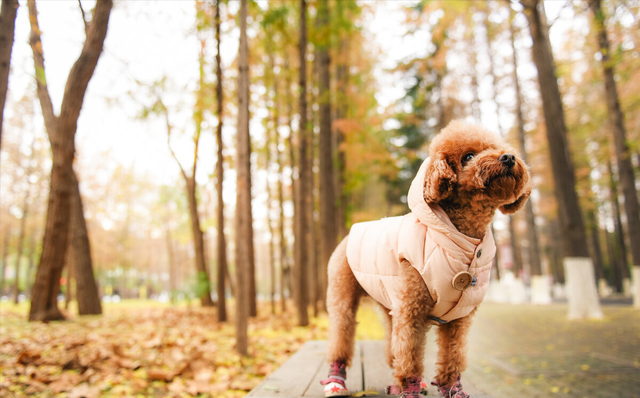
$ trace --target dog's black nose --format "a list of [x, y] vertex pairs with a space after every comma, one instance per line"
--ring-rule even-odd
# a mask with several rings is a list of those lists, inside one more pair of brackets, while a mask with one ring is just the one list
[[498, 160], [504, 164], [505, 166], [510, 168], [514, 166], [515, 164], [516, 159], [515, 155], [508, 153], [501, 155]]

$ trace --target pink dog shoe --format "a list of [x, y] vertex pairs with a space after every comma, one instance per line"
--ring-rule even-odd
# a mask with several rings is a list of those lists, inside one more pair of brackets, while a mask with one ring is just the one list
[[460, 381], [460, 377], [459, 375], [455, 382], [447, 386], [443, 386], [439, 385], [436, 381], [432, 381], [430, 385], [436, 386], [443, 397], [452, 398], [470, 398], [470, 396], [463, 391], [462, 386]]
[[397, 395], [403, 398], [420, 398], [420, 393], [426, 390], [426, 383], [423, 382], [421, 377], [418, 376], [405, 379], [402, 387], [395, 385], [389, 386], [385, 389], [386, 395]]
[[336, 361], [330, 365], [330, 370], [328, 378], [320, 382], [324, 387], [324, 395], [326, 398], [333, 397], [349, 396], [350, 394], [345, 384], [346, 376], [346, 365], [342, 363]]

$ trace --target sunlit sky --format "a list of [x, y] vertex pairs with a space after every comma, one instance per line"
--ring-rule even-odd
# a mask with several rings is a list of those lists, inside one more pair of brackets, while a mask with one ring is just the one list
[[[76, 139], [78, 169], [82, 175], [82, 165], [92, 165], [96, 169], [95, 161], [107, 161], [99, 178], [106, 180], [116, 164], [133, 165], [136, 171], [159, 183], [171, 184], [178, 181], [179, 170], [168, 151], [164, 123], [157, 118], [141, 121], [137, 117], [143, 104], [149, 104], [150, 100], [136, 82], [151, 83], [166, 75], [170, 80], [170, 89], [166, 100], [172, 107], [172, 123], [184, 133], [171, 142], [185, 166], [189, 167], [192, 147], [189, 137], [192, 131], [191, 109], [198, 76], [198, 46], [195, 28], [195, 1], [116, 1], [111, 15], [105, 48], [89, 86], [79, 121]], [[371, 38], [373, 48], [379, 48], [379, 63], [375, 71], [379, 90], [376, 96], [382, 110], [405, 93], [397, 77], [385, 71], [402, 60], [424, 52], [429, 38], [427, 32], [405, 35], [403, 6], [414, 2], [390, 1], [366, 2], [372, 7], [363, 25], [366, 35]], [[55, 110], [59, 109], [68, 72], [79, 53], [84, 40], [84, 28], [77, 2], [69, 1], [38, 1], [38, 6], [48, 84]], [[16, 25], [8, 99], [5, 111], [5, 119], [11, 116], [11, 103], [22, 97], [26, 90], [34, 90], [32, 53], [28, 43], [30, 29], [26, 1], [20, 1]], [[202, 137], [197, 179], [200, 184], [209, 183], [215, 160], [214, 119], [208, 119], [205, 133]], [[239, 31], [223, 24], [222, 49], [223, 70], [230, 68], [237, 52]], [[235, 118], [228, 115], [224, 132], [225, 143], [232, 151], [234, 146]], [[483, 101], [483, 123], [496, 131], [496, 119], [490, 101]], [[235, 175], [229, 171], [225, 183], [225, 202], [235, 203]], [[255, 140], [260, 140], [263, 134], [259, 116], [265, 113], [253, 108], [254, 116], [250, 129]], [[555, 20], [565, 1], [553, 1], [545, 3], [549, 20]], [[568, 23], [560, 20], [553, 25], [551, 36], [555, 46]], [[531, 65], [524, 65], [519, 73], [531, 76], [535, 71]], [[236, 13], [239, 3], [232, 1], [226, 12]], [[212, 61], [214, 42], [211, 38], [207, 55]], [[84, 10], [92, 10], [94, 2], [83, 1]], [[507, 115], [504, 124], [512, 123], [512, 117]], [[256, 184], [265, 184], [259, 173]]]

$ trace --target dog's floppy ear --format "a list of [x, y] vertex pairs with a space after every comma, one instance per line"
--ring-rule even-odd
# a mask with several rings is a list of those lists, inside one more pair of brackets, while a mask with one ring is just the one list
[[437, 203], [448, 197], [452, 191], [454, 186], [457, 181], [457, 176], [444, 157], [440, 155], [440, 156], [432, 158], [431, 162], [426, 171], [425, 176], [424, 190], [423, 194], [424, 198], [427, 203]]
[[517, 198], [515, 202], [501, 206], [500, 205], [499, 209], [502, 213], [506, 215], [515, 213], [525, 204], [531, 193], [532, 189], [531, 185], [528, 185], [524, 190], [522, 194]]

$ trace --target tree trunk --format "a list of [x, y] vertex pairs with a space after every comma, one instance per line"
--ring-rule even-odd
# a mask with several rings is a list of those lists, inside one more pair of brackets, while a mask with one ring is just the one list
[[29, 317], [29, 321], [65, 319], [57, 306], [56, 298], [59, 291], [61, 275], [68, 242], [73, 184], [73, 170], [72, 165], [75, 151], [74, 140], [79, 115], [88, 83], [92, 76], [103, 48], [112, 4], [112, 0], [103, 0], [96, 3], [91, 23], [86, 32], [86, 39], [79, 57], [69, 73], [59, 116], [55, 117], [45, 78], [43, 55], [35, 1], [29, 0], [28, 4], [31, 28], [30, 42], [34, 56], [38, 96], [41, 104], [46, 129], [50, 140], [53, 156], [53, 162], [50, 183], [50, 191], [42, 253], [36, 276]]
[[619, 177], [624, 197], [625, 210], [627, 217], [627, 225], [630, 247], [634, 266], [640, 266], [640, 207], [636, 190], [634, 172], [631, 160], [631, 154], [627, 140], [623, 114], [620, 106], [614, 74], [614, 62], [610, 56], [610, 47], [604, 23], [605, 19], [600, 0], [590, 0], [589, 5], [595, 17], [595, 24], [598, 36], [598, 41], [602, 58], [605, 88], [609, 120], [613, 133], [613, 138]]
[[16, 257], [15, 274], [14, 285], [13, 289], [14, 293], [14, 303], [18, 305], [18, 296], [20, 292], [19, 288], [20, 266], [20, 262], [22, 255], [23, 245], [26, 223], [28, 217], [29, 207], [28, 199], [29, 195], [29, 189], [24, 198], [22, 216], [20, 222], [20, 227], [18, 239], [18, 245]]
[[337, 244], [336, 211], [336, 197], [334, 191], [334, 159], [332, 138], [330, 78], [329, 35], [329, 7], [328, 0], [321, 0], [318, 6], [318, 27], [322, 42], [318, 43], [319, 49], [318, 54], [320, 131], [319, 140], [319, 183], [320, 205], [320, 248], [318, 281], [320, 290], [318, 299], [324, 302], [326, 297], [327, 281], [327, 265], [330, 257]]
[[[28, 268], [25, 280], [26, 284], [27, 297], [31, 297], [32, 293], [32, 289], [33, 285], [31, 281], [31, 277], [33, 270], [35, 266], [36, 254], [36, 235], [35, 230], [30, 239], [29, 248], [29, 268]], [[0, 293], [1, 295], [1, 288]]]
[[[278, 97], [278, 81], [275, 75], [273, 77], [273, 86], [275, 106], [274, 107], [274, 139], [276, 150], [276, 154], [278, 169], [278, 183], [279, 221], [278, 227], [279, 229], [279, 248], [280, 270], [285, 269], [288, 263], [287, 248], [287, 243], [285, 233], [284, 195], [283, 189], [284, 179], [284, 164], [280, 147], [280, 136], [278, 128], [279, 124], [279, 105], [277, 101]], [[275, 67], [272, 54], [270, 56], [273, 69], [275, 71]], [[275, 267], [272, 272], [273, 279], [275, 282]], [[280, 283], [281, 286], [285, 283], [282, 277]], [[275, 296], [275, 286], [274, 284], [272, 295]], [[283, 303], [284, 303], [284, 296], [280, 296]], [[283, 293], [283, 288], [281, 287], [279, 292]], [[273, 313], [275, 314], [275, 302]], [[281, 275], [284, 273], [281, 271]]]
[[[340, 55], [337, 61], [336, 74], [337, 88], [336, 99], [336, 122], [342, 122], [337, 124], [335, 131], [335, 153], [337, 153], [337, 170], [335, 184], [335, 189], [337, 201], [336, 213], [338, 241], [348, 235], [347, 224], [347, 218], [348, 196], [345, 189], [346, 183], [345, 131], [344, 122], [346, 122], [348, 113], [349, 79], [349, 42], [348, 37], [341, 37], [340, 42]], [[344, 12], [343, 2], [336, 2], [337, 11], [341, 19]]]
[[[267, 184], [266, 185], [267, 194], [266, 209], [266, 221], [269, 233], [269, 242], [268, 246], [269, 250], [269, 263], [270, 285], [270, 301], [272, 314], [275, 314], [275, 261], [274, 256], [275, 252], [274, 247], [274, 230], [271, 218], [272, 202], [272, 195], [271, 184], [269, 183], [269, 179], [271, 159], [271, 151], [270, 144], [273, 138], [271, 129], [267, 126], [266, 131], [266, 141], [265, 145], [266, 159], [265, 164]], [[267, 48], [267, 52], [269, 55], [269, 62], [268, 71], [273, 71], [273, 56], [271, 48]], [[272, 105], [268, 111], [273, 114], [275, 106]], [[272, 73], [268, 72], [269, 76], [272, 77]], [[277, 129], [277, 124], [275, 128]]]
[[240, 34], [239, 57], [238, 90], [237, 160], [236, 166], [237, 182], [236, 221], [235, 235], [236, 239], [236, 250], [237, 292], [236, 301], [237, 305], [236, 316], [236, 349], [241, 355], [248, 356], [248, 338], [247, 334], [250, 305], [250, 280], [254, 277], [251, 273], [251, 255], [250, 250], [253, 245], [251, 205], [250, 152], [249, 117], [249, 84], [248, 61], [247, 24], [247, 0], [241, 0], [240, 7]]
[[176, 278], [177, 278], [176, 271], [176, 263], [173, 244], [173, 240], [171, 234], [171, 229], [167, 221], [165, 221], [165, 243], [167, 250], [168, 261], [169, 269], [169, 279], [170, 301], [175, 304]]
[[590, 231], [591, 245], [591, 256], [594, 266], [597, 283], [600, 281], [605, 279], [604, 272], [604, 268], [601, 249], [599, 237], [599, 230], [594, 210], [587, 211], [587, 220], [589, 227]]
[[[70, 247], [68, 249], [66, 254], [65, 265], [64, 267], [66, 271], [66, 287], [64, 297], [65, 295], [65, 310], [69, 311], [69, 306], [72, 300], [73, 300], [72, 281], [74, 277], [74, 268], [75, 270], [74, 257], [72, 251], [72, 239], [69, 240]], [[70, 235], [74, 232], [70, 231]]]
[[510, 241], [510, 245], [512, 250], [512, 256], [514, 268], [514, 273], [517, 279], [518, 278], [522, 277], [521, 272], [524, 269], [523, 264], [522, 252], [519, 243], [518, 245], [515, 229], [515, 224], [513, 216], [508, 216], [509, 222]]
[[203, 233], [200, 224], [199, 216], [197, 207], [195, 169], [193, 176], [186, 178], [186, 184], [188, 196], [189, 211], [194, 243], [196, 267], [198, 275], [198, 287], [201, 303], [203, 307], [209, 307], [214, 305], [211, 296], [210, 281], [208, 269], [207, 270]]
[[[71, 211], [70, 240], [70, 248], [73, 259], [71, 262], [73, 270], [72, 273], [76, 283], [76, 298], [78, 305], [78, 311], [79, 315], [94, 315], [102, 313], [101, 303], [97, 285], [94, 274], [89, 240], [86, 222], [84, 217], [83, 206], [79, 188], [79, 184], [75, 173], [73, 173], [72, 198]], [[67, 282], [71, 285], [71, 279]]]
[[[292, 82], [290, 78], [291, 74], [287, 73], [286, 85], [287, 105], [287, 123], [289, 134], [288, 138], [289, 154], [289, 162], [291, 170], [291, 196], [294, 210], [292, 227], [294, 239], [293, 252], [293, 266], [297, 268], [300, 264], [299, 251], [299, 246], [294, 238], [300, 236], [299, 229], [299, 202], [298, 175], [299, 169], [296, 165], [295, 152], [295, 147], [293, 137], [292, 121], [293, 115], [293, 99], [291, 93]], [[285, 287], [289, 286], [289, 292], [291, 292], [291, 262], [285, 265], [283, 262], [281, 270], [281, 282], [280, 289], [282, 312], [286, 312]], [[288, 57], [285, 58], [285, 70], [290, 71]]]
[[221, 66], [221, 55], [220, 48], [221, 44], [220, 33], [220, 0], [216, 0], [215, 28], [216, 30], [216, 45], [217, 49], [216, 58], [216, 76], [217, 118], [218, 120], [216, 133], [217, 151], [216, 176], [217, 202], [218, 202], [217, 213], [217, 227], [218, 231], [217, 236], [217, 285], [218, 307], [218, 321], [223, 322], [227, 321], [226, 306], [225, 275], [227, 271], [226, 240], [224, 229], [224, 213], [223, 190], [224, 173], [222, 131], [223, 103], [222, 71]]
[[[509, 18], [510, 26], [510, 33], [511, 45], [513, 53], [513, 83], [515, 88], [516, 100], [516, 115], [518, 131], [518, 139], [520, 150], [520, 155], [525, 162], [529, 162], [525, 142], [524, 120], [522, 110], [523, 104], [517, 72], [518, 66], [515, 43], [515, 35], [513, 25], [513, 19], [515, 16], [511, 10], [511, 17]], [[528, 249], [528, 254], [532, 275], [542, 275], [542, 269], [540, 257], [540, 248], [537, 229], [535, 222], [535, 215], [533, 209], [533, 202], [531, 198], [525, 203], [525, 217], [527, 225], [527, 237], [529, 242]]]
[[0, 297], [4, 292], [4, 288], [6, 277], [8, 254], [10, 239], [11, 235], [11, 231], [7, 226], [5, 228], [3, 244], [2, 253], [2, 268], [0, 274]]
[[606, 232], [606, 240], [609, 263], [611, 274], [613, 281], [613, 286], [615, 287], [615, 291], [619, 293], [623, 291], [623, 283], [619, 263], [619, 251], [618, 249], [616, 233], [612, 233]]
[[12, 50], [14, 39], [15, 22], [17, 13], [17, 9], [19, 5], [17, 0], [2, 0], [0, 15], [0, 150], [1, 148], [3, 125], [3, 115], [8, 87], [8, 81], [10, 69], [10, 63]]
[[559, 208], [558, 209], [564, 257], [589, 257], [585, 229], [575, 188], [575, 176], [567, 140], [567, 132], [561, 96], [556, 76], [554, 63], [543, 6], [538, 0], [523, 0], [524, 12], [528, 19], [533, 42], [532, 51], [532, 57], [538, 71], [538, 79], [542, 102], [549, 149], [555, 186], [555, 193]]
[[295, 276], [294, 292], [297, 309], [299, 326], [307, 326], [309, 322], [308, 317], [308, 291], [307, 287], [308, 251], [308, 244], [307, 237], [308, 231], [307, 208], [308, 204], [306, 200], [310, 186], [307, 176], [308, 160], [308, 146], [307, 97], [306, 57], [307, 37], [307, 29], [306, 25], [307, 11], [306, 0], [300, 0], [300, 22], [299, 55], [300, 68], [299, 79], [299, 109], [300, 121], [299, 125], [298, 188], [298, 235], [296, 235], [296, 244], [298, 248], [299, 262], [294, 270]]
[[621, 215], [619, 203], [618, 192], [611, 160], [609, 160], [608, 165], [610, 180], [609, 179], [610, 187], [610, 200], [613, 206], [613, 213], [615, 234], [618, 240], [617, 245], [619, 252], [619, 259], [616, 263], [619, 269], [619, 272], [623, 279], [630, 279], [630, 274], [628, 266], [628, 261], [627, 248], [624, 237], [624, 233], [621, 220]]

